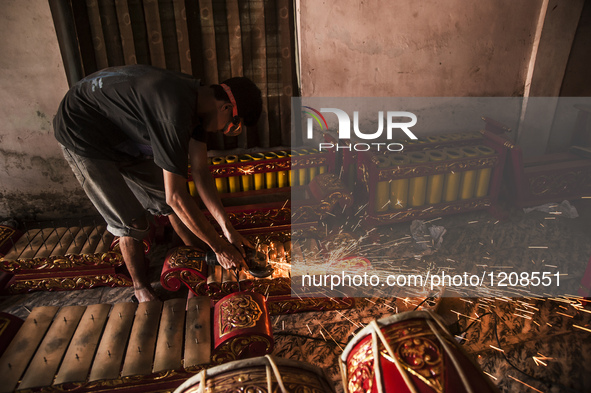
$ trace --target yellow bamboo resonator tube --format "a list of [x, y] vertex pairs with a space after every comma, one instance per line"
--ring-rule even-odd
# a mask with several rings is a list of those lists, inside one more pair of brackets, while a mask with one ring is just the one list
[[[463, 171], [462, 175], [460, 189], [460, 199], [464, 200], [468, 199], [473, 198], [475, 189], [477, 174], [477, 170], [475, 169]], [[477, 150], [473, 147], [462, 147], [460, 150], [463, 152], [465, 157], [471, 157], [469, 158], [477, 157], [479, 154]]]
[[[409, 180], [409, 203], [411, 207], [416, 207], [424, 205], [425, 203], [427, 184], [427, 176], [421, 176], [417, 177], [414, 177]], [[409, 154], [411, 163], [415, 164], [420, 163], [425, 163], [429, 160], [426, 155], [420, 152], [413, 152]]]
[[[323, 172], [319, 172], [319, 167], [310, 167], [308, 170], [308, 180], [309, 182], [312, 181], [317, 174]], [[316, 154], [320, 152], [316, 149], [311, 148], [306, 150], [310, 153], [308, 154]]]
[[[437, 174], [428, 176], [427, 187], [427, 191], [426, 200], [427, 204], [436, 204], [441, 202], [442, 198], [445, 174]], [[437, 150], [431, 150], [426, 152], [429, 161], [441, 161], [445, 160], [446, 156], [443, 151]]]
[[[475, 196], [476, 198], [480, 198], [488, 195], [489, 185], [492, 172], [492, 168], [487, 168], [479, 169], [477, 174]], [[480, 155], [485, 156], [492, 155], [495, 153], [494, 149], [487, 146], [481, 145], [474, 147]]]
[[[260, 190], [264, 189], [265, 185], [265, 178], [263, 173], [256, 173], [252, 176], [254, 177], [254, 189], [256, 190]], [[256, 161], [263, 160], [266, 156], [262, 153], [253, 153], [255, 154], [251, 154], [251, 157]]]
[[[265, 179], [266, 187], [267, 189], [276, 188], [277, 186], [277, 172], [266, 172], [265, 175]], [[277, 155], [273, 152], [266, 152], [268, 153], [264, 153], [264, 158], [267, 160], [277, 159]]]
[[[408, 199], [409, 179], [395, 179], [390, 182], [390, 210], [397, 210], [405, 208], [408, 206]], [[406, 154], [401, 153], [390, 156], [390, 165], [394, 168], [407, 165], [411, 162], [409, 158]]]
[[[277, 174], [277, 185], [279, 188], [288, 187], [289, 185], [289, 175], [288, 171], [278, 171]], [[276, 153], [277, 158], [284, 158], [288, 156], [288, 153], [285, 151], [280, 151]]]
[[[386, 180], [387, 181], [378, 181], [376, 188], [375, 207], [377, 212], [382, 212], [388, 210], [390, 197], [390, 182]], [[389, 167], [390, 161], [386, 157], [382, 156], [377, 156], [373, 158], [377, 165], [378, 169], [383, 169]]]
[[[240, 192], [240, 177], [238, 176], [230, 176], [232, 177], [228, 177], [228, 182], [229, 192], [232, 193]], [[234, 155], [229, 155], [225, 157], [225, 162], [228, 164], [232, 164], [238, 162], [238, 156]]]
[[[443, 194], [443, 202], [452, 202], [458, 199], [459, 192], [462, 175], [460, 172], [450, 172], [445, 174]], [[452, 148], [449, 148], [444, 150], [448, 160], [457, 160], [465, 156], [461, 150]]]
[[[301, 168], [303, 169], [298, 169], [296, 177], [297, 183], [297, 185], [302, 186], [307, 184], [308, 182], [308, 168]], [[307, 150], [305, 149], [300, 149], [296, 151], [297, 155], [302, 156], [309, 154]]]
[[[250, 191], [254, 189], [254, 178], [252, 174], [245, 174], [241, 176], [242, 190], [245, 191]], [[238, 156], [238, 161], [241, 163], [252, 161], [253, 159], [250, 155], [246, 154]]]
[[[216, 179], [215, 177], [215, 182], [217, 190], [220, 193], [227, 193], [228, 189], [228, 183], [227, 178], [223, 177], [217, 177]], [[220, 165], [225, 163], [225, 159], [222, 157], [216, 157], [212, 158], [212, 164], [215, 165]]]

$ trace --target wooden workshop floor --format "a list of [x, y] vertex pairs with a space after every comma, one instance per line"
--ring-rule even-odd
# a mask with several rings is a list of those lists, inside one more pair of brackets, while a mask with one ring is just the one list
[[[591, 392], [591, 307], [582, 308], [576, 300], [539, 298], [533, 296], [497, 297], [492, 293], [488, 296], [476, 295], [464, 298], [452, 306], [454, 321], [458, 321], [459, 331], [467, 329], [463, 337], [462, 345], [477, 361], [502, 392]], [[558, 266], [567, 272], [584, 269], [591, 255], [591, 199], [572, 204], [578, 209], [579, 218], [568, 218], [541, 212], [524, 213], [521, 209], [508, 209], [508, 217], [500, 221], [484, 212], [478, 212], [444, 217], [430, 223], [447, 229], [439, 250], [420, 250], [414, 241], [394, 243], [388, 241], [410, 236], [410, 222], [379, 229], [383, 246], [379, 251], [393, 266], [412, 263], [434, 266], [449, 266], [460, 272], [469, 271], [473, 265], [508, 266], [517, 271], [534, 271], [544, 265]], [[369, 290], [366, 298], [357, 299], [355, 308], [340, 311], [312, 312], [272, 317], [275, 344], [274, 355], [308, 362], [324, 369], [338, 392], [342, 392], [337, 359], [355, 332], [372, 320], [415, 308], [425, 298], [405, 296], [383, 298]], [[99, 303], [114, 303], [130, 301], [132, 288], [98, 288], [88, 290], [64, 292], [39, 292], [22, 295], [0, 297], [0, 310], [25, 318], [33, 307], [45, 305], [87, 305]], [[150, 253], [150, 276], [161, 298], [186, 297], [187, 289], [172, 293], [164, 291], [159, 284], [160, 269], [167, 250], [167, 245], [158, 245]], [[435, 308], [435, 302], [426, 302], [420, 307]], [[546, 248], [529, 248], [538, 245]], [[355, 234], [363, 234], [358, 228]]]

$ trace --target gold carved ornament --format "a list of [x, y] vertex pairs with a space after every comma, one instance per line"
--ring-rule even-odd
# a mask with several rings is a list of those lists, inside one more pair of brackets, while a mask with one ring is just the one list
[[282, 208], [259, 211], [231, 213], [228, 213], [228, 217], [234, 226], [249, 224], [250, 225], [268, 225], [276, 223], [283, 223], [290, 219], [291, 213], [291, 209], [288, 207], [282, 207]]
[[417, 177], [441, 173], [457, 173], [469, 170], [495, 167], [494, 166], [499, 159], [495, 155], [470, 159], [463, 159], [451, 161], [444, 161], [440, 163], [431, 162], [430, 164], [426, 164], [418, 165], [419, 164], [401, 166], [379, 170], [378, 181], [387, 181], [394, 178], [405, 177]]
[[190, 269], [182, 269], [184, 270], [172, 269], [174, 270], [169, 270], [163, 275], [162, 275], [160, 280], [164, 288], [171, 291], [176, 291], [180, 289], [181, 283], [185, 284], [188, 287], [194, 289], [200, 284], [204, 282], [204, 279], [194, 271]]
[[270, 315], [277, 315], [302, 311], [325, 311], [345, 309], [350, 308], [354, 306], [354, 298], [311, 298], [293, 298], [282, 300], [277, 300], [271, 299], [267, 304]]
[[264, 162], [256, 164], [219, 166], [219, 165], [210, 166], [209, 169], [214, 177], [240, 176], [258, 173], [265, 173], [275, 171], [289, 170], [291, 168], [291, 164], [290, 160], [282, 160], [284, 161], [268, 162]]
[[125, 263], [120, 253], [110, 251], [105, 253], [87, 254], [83, 255], [79, 254], [72, 254], [65, 256], [56, 256], [44, 258], [19, 259], [15, 260], [0, 259], [2, 270], [12, 273], [22, 270], [58, 270], [71, 269], [76, 267], [95, 266], [121, 266]]
[[231, 361], [241, 359], [243, 355], [244, 350], [254, 343], [260, 342], [264, 344], [267, 351], [272, 348], [273, 344], [268, 338], [260, 335], [251, 335], [247, 336], [241, 336], [230, 339], [218, 347], [212, 355], [212, 364], [219, 364]]
[[[273, 393], [281, 390], [274, 381], [272, 386], [273, 392], [268, 391], [268, 375], [265, 367], [256, 366], [228, 370], [223, 373], [211, 377], [207, 377], [205, 391], [214, 391], [218, 393], [234, 393], [238, 392], [253, 393]], [[281, 378], [285, 387], [288, 392], [301, 393], [323, 393], [327, 392], [326, 383], [317, 376], [303, 369], [292, 367], [279, 367]], [[201, 391], [198, 383], [185, 392], [187, 393], [196, 393]]]
[[203, 259], [205, 253], [192, 247], [183, 246], [177, 248], [170, 256], [168, 260], [168, 265], [172, 268], [188, 268], [196, 270], [200, 272], [204, 271], [205, 262]]
[[252, 281], [252, 291], [264, 295], [268, 295], [285, 294], [291, 292], [291, 279], [288, 277], [277, 277], [279, 278], [267, 279], [256, 279]]
[[250, 295], [238, 295], [224, 301], [220, 308], [218, 325], [219, 327], [219, 336], [220, 338], [236, 330], [250, 328], [254, 327], [260, 319], [263, 313], [258, 304]]
[[[392, 363], [398, 362], [407, 372], [416, 377], [438, 393], [444, 393], [444, 380], [445, 366], [441, 347], [436, 336], [426, 323], [421, 320], [412, 320], [382, 328], [383, 334], [394, 351], [395, 361], [390, 355], [382, 343], [378, 343], [378, 350], [382, 358]], [[347, 359], [347, 369], [349, 393], [359, 393], [371, 390], [375, 379], [374, 368], [374, 359], [371, 338], [355, 347], [353, 354]]]
[[30, 279], [18, 281], [9, 287], [9, 291], [13, 294], [26, 292], [36, 290], [63, 290], [86, 289], [93, 288], [98, 286], [121, 287], [127, 287], [133, 285], [132, 281], [123, 275], [100, 275], [96, 276], [86, 276], [74, 278], [52, 278]]
[[327, 160], [326, 155], [322, 154], [312, 154], [314, 155], [299, 156], [296, 158], [292, 156], [292, 169], [302, 168], [309, 167], [327, 165]]

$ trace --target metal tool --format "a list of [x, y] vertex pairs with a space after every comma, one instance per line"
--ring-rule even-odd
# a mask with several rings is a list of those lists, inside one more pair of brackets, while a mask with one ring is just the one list
[[[248, 267], [248, 272], [253, 276], [257, 278], [264, 278], [270, 276], [274, 272], [274, 268], [267, 263], [267, 258], [265, 254], [261, 252], [251, 248], [246, 248], [246, 254], [245, 261]], [[219, 265], [215, 252], [210, 250], [205, 253], [204, 261], [210, 266], [214, 266]]]

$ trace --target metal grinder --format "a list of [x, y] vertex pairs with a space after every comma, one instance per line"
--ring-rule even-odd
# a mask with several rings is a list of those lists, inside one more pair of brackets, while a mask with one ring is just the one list
[[[248, 272], [253, 276], [257, 278], [264, 278], [269, 276], [274, 272], [274, 268], [267, 263], [267, 258], [265, 254], [261, 252], [251, 248], [246, 248], [246, 254], [245, 261], [248, 267]], [[212, 250], [208, 250], [205, 254], [205, 262], [210, 266], [214, 266], [219, 265], [215, 252]]]

